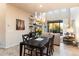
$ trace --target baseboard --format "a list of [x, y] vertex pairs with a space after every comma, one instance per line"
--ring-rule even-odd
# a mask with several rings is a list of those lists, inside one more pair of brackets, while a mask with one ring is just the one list
[[11, 44], [5, 47], [6, 48], [15, 47], [13, 46], [19, 45], [19, 41], [18, 43]]
[[0, 46], [0, 48], [5, 48], [5, 46]]

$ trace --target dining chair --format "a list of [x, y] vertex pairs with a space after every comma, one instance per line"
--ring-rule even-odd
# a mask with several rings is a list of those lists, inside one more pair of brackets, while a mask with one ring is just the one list
[[[24, 45], [24, 51], [23, 55], [26, 56], [24, 55], [28, 55], [32, 56], [32, 51], [33, 53], [34, 48], [29, 45]], [[23, 42], [28, 43], [29, 38], [28, 35], [29, 34], [24, 34], [23, 36], [22, 34]], [[26, 54], [26, 49], [28, 52]], [[30, 55], [29, 53], [30, 51]]]
[[29, 32], [29, 38], [32, 39], [36, 39], [37, 37], [36, 38], [36, 33], [34, 32]]
[[[50, 44], [49, 40], [45, 45], [46, 46], [41, 47], [43, 48], [42, 55], [50, 56], [48, 54], [49, 50], [48, 52], [49, 46], [49, 42]], [[38, 49], [36, 49], [36, 57], [38, 54], [38, 57], [41, 51]], [[46, 36], [45, 38], [47, 38]], [[42, 36], [42, 38], [43, 38], [43, 37]]]
[[49, 46], [49, 55], [53, 55], [54, 49], [54, 39], [55, 35], [54, 35], [50, 38], [48, 39], [50, 39]]

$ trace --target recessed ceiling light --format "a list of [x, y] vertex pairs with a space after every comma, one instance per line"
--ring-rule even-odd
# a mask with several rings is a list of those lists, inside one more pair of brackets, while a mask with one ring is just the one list
[[43, 7], [41, 4], [40, 7]]

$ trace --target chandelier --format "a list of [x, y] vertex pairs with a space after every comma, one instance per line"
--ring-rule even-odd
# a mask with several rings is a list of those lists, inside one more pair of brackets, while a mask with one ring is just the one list
[[44, 24], [45, 22], [45, 13], [39, 13], [35, 12], [35, 20], [36, 24]]

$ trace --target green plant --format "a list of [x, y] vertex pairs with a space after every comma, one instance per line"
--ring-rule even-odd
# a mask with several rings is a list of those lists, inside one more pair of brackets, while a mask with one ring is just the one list
[[42, 33], [42, 29], [36, 29], [36, 33], [39, 35], [43, 34]]

